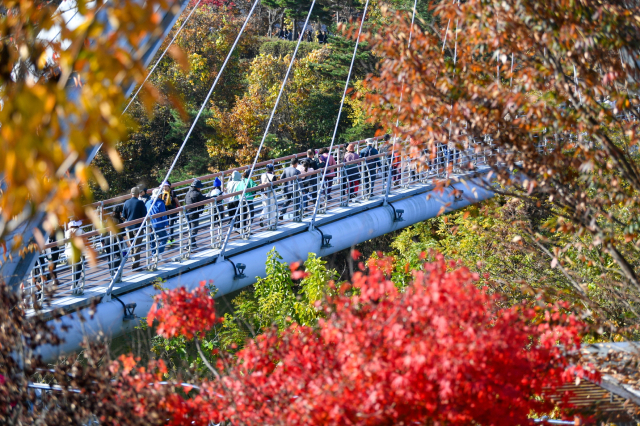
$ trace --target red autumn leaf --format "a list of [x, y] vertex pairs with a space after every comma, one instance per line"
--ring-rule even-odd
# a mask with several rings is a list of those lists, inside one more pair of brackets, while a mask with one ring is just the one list
[[294, 280], [299, 280], [304, 278], [310, 274], [300, 270], [296, 270], [291, 273], [291, 279]]
[[361, 257], [362, 253], [356, 249], [353, 249], [351, 252], [351, 256], [353, 260], [357, 260]]
[[199, 287], [191, 293], [186, 291], [184, 287], [162, 293], [157, 297], [147, 317], [147, 323], [151, 326], [155, 319], [158, 323], [157, 333], [166, 338], [170, 338], [182, 335], [189, 339], [193, 338], [196, 333], [208, 331], [217, 323], [221, 322], [221, 319], [216, 317], [214, 299], [209, 295], [204, 282], [201, 282]]
[[[327, 300], [331, 309], [316, 328], [296, 325], [283, 331], [273, 331], [259, 336], [238, 353], [238, 361], [221, 379], [203, 384], [201, 408], [207, 421], [241, 424], [338, 425], [415, 424], [439, 423], [452, 425], [489, 424], [502, 425], [529, 424], [529, 412], [549, 412], [554, 406], [551, 402], [534, 397], [586, 372], [571, 369], [558, 344], [570, 350], [578, 346], [583, 325], [562, 311], [562, 306], [550, 307], [544, 316], [540, 311], [521, 306], [505, 309], [498, 308], [497, 297], [475, 287], [477, 276], [465, 268], [460, 268], [438, 256], [437, 262], [425, 264], [423, 270], [415, 273], [414, 283], [400, 292], [375, 262], [369, 262], [369, 275], [357, 271], [351, 284], [360, 290], [353, 295], [336, 295]], [[546, 316], [546, 321], [533, 321]]]

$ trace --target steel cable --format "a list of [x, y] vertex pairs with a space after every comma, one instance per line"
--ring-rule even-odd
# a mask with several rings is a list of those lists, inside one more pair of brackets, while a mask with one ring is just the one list
[[313, 230], [320, 199], [320, 192], [324, 186], [329, 163], [338, 129], [344, 102], [347, 93], [351, 75], [354, 64], [362, 30], [366, 16], [369, 0], [367, 0], [365, 4], [364, 10], [357, 37], [347, 78], [344, 89], [332, 138], [326, 163], [323, 172], [322, 177], [316, 197], [316, 200], [309, 230]]
[[[261, 151], [262, 149], [280, 100], [285, 86], [292, 68], [301, 42], [306, 28], [314, 7], [316, 0], [313, 0], [311, 5], [302, 30], [299, 37], [284, 79], [282, 83], [268, 122], [266, 127], [260, 144], [252, 165], [249, 172], [248, 179], [251, 179]], [[244, 200], [248, 185], [245, 184], [233, 217], [229, 224], [229, 228], [225, 236], [219, 256], [223, 258], [225, 249], [237, 217], [239, 211]]]
[[[186, 144], [211, 96], [229, 60], [234, 52], [239, 40], [243, 33], [256, 7], [260, 0], [255, 0], [252, 7], [245, 20], [222, 66], [217, 74], [215, 79], [192, 124], [163, 181], [163, 182], [168, 180]], [[128, 250], [123, 257], [117, 271], [111, 281], [105, 295], [104, 301], [110, 301], [111, 297], [111, 293], [116, 280], [121, 274], [127, 259], [132, 250]], [[146, 221], [151, 214], [148, 210], [132, 242], [132, 247], [138, 239]], [[159, 198], [157, 193], [152, 198], [152, 205]]]

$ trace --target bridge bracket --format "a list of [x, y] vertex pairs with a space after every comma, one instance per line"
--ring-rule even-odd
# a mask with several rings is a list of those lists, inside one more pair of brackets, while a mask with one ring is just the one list
[[388, 205], [392, 208], [394, 216], [394, 220], [393, 220], [395, 223], [404, 221], [403, 217], [402, 217], [404, 213], [404, 209], [396, 209], [393, 205], [392, 203], [388, 202]]
[[452, 191], [451, 193], [453, 196], [453, 202], [459, 202], [463, 200], [463, 196], [464, 190], [458, 190], [452, 186], [450, 187]]
[[326, 234], [325, 234], [318, 228], [313, 228], [316, 230], [321, 234], [322, 240], [321, 248], [329, 248], [333, 247], [330, 243], [331, 238], [332, 240], [332, 235]]
[[134, 312], [137, 305], [136, 303], [130, 303], [125, 305], [123, 301], [116, 296], [112, 294], [111, 297], [115, 298], [120, 304], [122, 304], [124, 311], [123, 321], [131, 321], [136, 319], [137, 317]]

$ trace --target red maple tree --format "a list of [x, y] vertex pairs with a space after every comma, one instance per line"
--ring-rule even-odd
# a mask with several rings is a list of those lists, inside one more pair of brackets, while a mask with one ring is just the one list
[[185, 288], [181, 287], [175, 290], [161, 293], [153, 304], [147, 317], [147, 322], [150, 327], [157, 318], [158, 322], [157, 334], [165, 338], [170, 338], [182, 335], [189, 339], [193, 338], [198, 332], [205, 332], [209, 330], [217, 323], [221, 322], [221, 318], [216, 317], [214, 300], [210, 297], [204, 281], [192, 292], [187, 292]]
[[[547, 412], [554, 408], [551, 402], [533, 396], [542, 395], [577, 374], [565, 354], [580, 345], [581, 323], [557, 306], [551, 307], [498, 309], [496, 297], [474, 287], [475, 275], [439, 257], [435, 263], [425, 264], [424, 272], [416, 272], [414, 282], [404, 291], [399, 291], [388, 278], [389, 259], [369, 262], [369, 274], [357, 273], [351, 285], [343, 287], [339, 295], [327, 300], [324, 319], [316, 327], [296, 326], [282, 332], [268, 331], [246, 346], [232, 365], [218, 360], [217, 371], [227, 370], [216, 379], [203, 383], [199, 394], [197, 407], [184, 400], [177, 401], [180, 412], [194, 410], [187, 417], [197, 424], [226, 421], [236, 424], [361, 424], [406, 424], [444, 422], [450, 424], [525, 424], [530, 411]], [[195, 331], [189, 315], [170, 317], [171, 329]], [[176, 317], [189, 324], [174, 325]], [[162, 328], [164, 316], [156, 316]]]

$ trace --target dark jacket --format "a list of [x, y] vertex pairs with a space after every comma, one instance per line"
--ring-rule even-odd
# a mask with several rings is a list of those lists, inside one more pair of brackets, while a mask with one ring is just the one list
[[[185, 197], [185, 205], [193, 204], [202, 201], [207, 200], [211, 198], [206, 196], [196, 189], [191, 187], [187, 193]], [[187, 209], [187, 212], [189, 212], [188, 217], [189, 220], [197, 220], [200, 216], [200, 214], [204, 207], [200, 206], [201, 207]]]
[[[299, 175], [300, 171], [295, 168], [296, 167], [288, 166], [283, 171], [279, 179], [277, 180], [281, 180]], [[283, 183], [283, 185], [285, 192], [292, 192], [293, 190], [293, 181], [294, 180]]]
[[[126, 221], [132, 221], [138, 219], [144, 218], [147, 212], [145, 205], [145, 203], [137, 198], [131, 198], [124, 203], [122, 215]], [[137, 225], [128, 226], [126, 230], [137, 230], [141, 224], [135, 224]]]
[[[376, 174], [378, 169], [380, 165], [380, 158], [375, 158], [373, 159], [367, 159], [366, 162], [367, 165], [371, 174]], [[372, 146], [368, 146], [361, 151], [360, 152], [360, 158], [372, 157], [378, 155], [378, 150]]]

